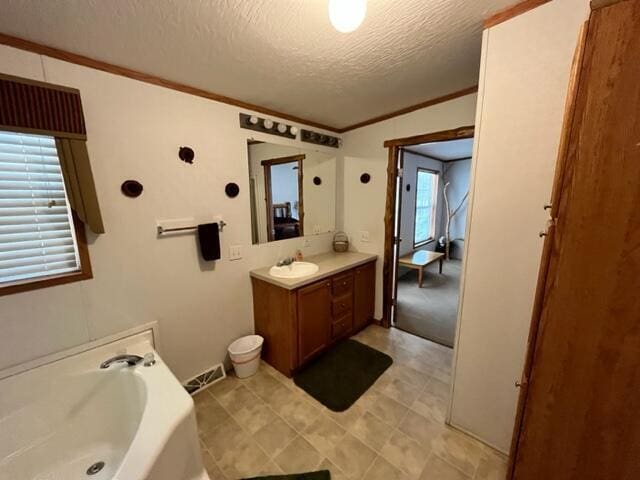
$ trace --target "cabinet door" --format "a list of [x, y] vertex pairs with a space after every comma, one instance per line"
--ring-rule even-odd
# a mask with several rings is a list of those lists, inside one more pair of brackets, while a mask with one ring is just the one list
[[302, 288], [298, 292], [298, 337], [299, 359], [301, 364], [326, 347], [329, 343], [332, 317], [331, 312], [332, 297], [331, 292], [331, 280], [324, 280]]
[[589, 22], [573, 121], [565, 127], [570, 131], [566, 172], [562, 179], [552, 251], [548, 270], [521, 429], [515, 452], [513, 480], [559, 479], [602, 480], [628, 480], [640, 478], [640, 394], [640, 247], [640, 124], [638, 118], [640, 100], [640, 0], [629, 0], [603, 6], [593, 11]]
[[354, 293], [354, 332], [363, 328], [373, 319], [375, 302], [375, 262], [374, 262], [355, 268]]

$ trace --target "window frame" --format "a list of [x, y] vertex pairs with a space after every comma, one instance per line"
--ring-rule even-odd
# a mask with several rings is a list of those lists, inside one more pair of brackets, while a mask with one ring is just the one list
[[[46, 276], [40, 276], [33, 279], [25, 279], [4, 285], [0, 284], [0, 297], [7, 295], [24, 292], [91, 279], [93, 275], [88, 248], [85, 226], [84, 222], [78, 217], [73, 209], [69, 206], [69, 211], [74, 230], [77, 249], [76, 253], [80, 263], [80, 267], [77, 271], [68, 272]], [[4, 128], [3, 131], [10, 131]]]
[[[412, 243], [414, 249], [424, 246], [435, 241], [437, 214], [438, 201], [437, 203], [440, 177], [440, 172], [436, 170], [422, 167], [417, 167], [416, 172], [415, 190], [414, 199], [414, 213], [413, 228]], [[434, 175], [434, 187], [432, 194], [432, 208], [431, 206], [432, 213], [430, 233], [429, 237], [425, 240], [416, 243], [415, 240], [418, 203], [418, 176], [421, 171]]]

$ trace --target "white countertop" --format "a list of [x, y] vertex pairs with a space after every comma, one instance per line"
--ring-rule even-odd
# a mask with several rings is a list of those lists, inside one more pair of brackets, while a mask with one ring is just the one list
[[289, 290], [293, 290], [317, 281], [364, 264], [377, 259], [377, 255], [354, 252], [331, 252], [305, 257], [303, 261], [314, 263], [319, 266], [319, 270], [315, 273], [308, 276], [297, 278], [277, 278], [270, 275], [269, 272], [271, 265], [263, 268], [255, 269], [250, 271], [250, 275], [253, 277]]

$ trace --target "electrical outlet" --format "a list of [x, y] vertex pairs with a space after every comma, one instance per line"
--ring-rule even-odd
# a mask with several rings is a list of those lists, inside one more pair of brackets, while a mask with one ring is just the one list
[[362, 242], [369, 242], [370, 240], [370, 238], [369, 231], [361, 231], [361, 238], [360, 238]]
[[320, 225], [316, 225], [318, 224], [314, 225], [313, 229], [313, 233], [315, 234], [319, 234], [321, 230], [321, 229]]
[[242, 246], [240, 245], [234, 245], [229, 247], [229, 261], [238, 260], [242, 258]]
[[303, 243], [303, 247], [311, 247], [311, 240], [307, 238], [305, 238]]

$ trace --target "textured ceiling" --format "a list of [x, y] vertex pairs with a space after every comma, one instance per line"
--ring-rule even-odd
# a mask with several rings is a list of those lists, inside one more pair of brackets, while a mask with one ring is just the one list
[[473, 138], [466, 139], [462, 139], [440, 142], [427, 143], [406, 148], [407, 151], [414, 152], [429, 156], [446, 161], [455, 159], [468, 158], [472, 157], [473, 143]]
[[349, 34], [339, 33], [329, 24], [326, 0], [1, 0], [0, 32], [87, 56], [336, 127], [342, 127], [477, 84], [483, 19], [517, 0], [369, 0], [367, 15], [359, 29]]

